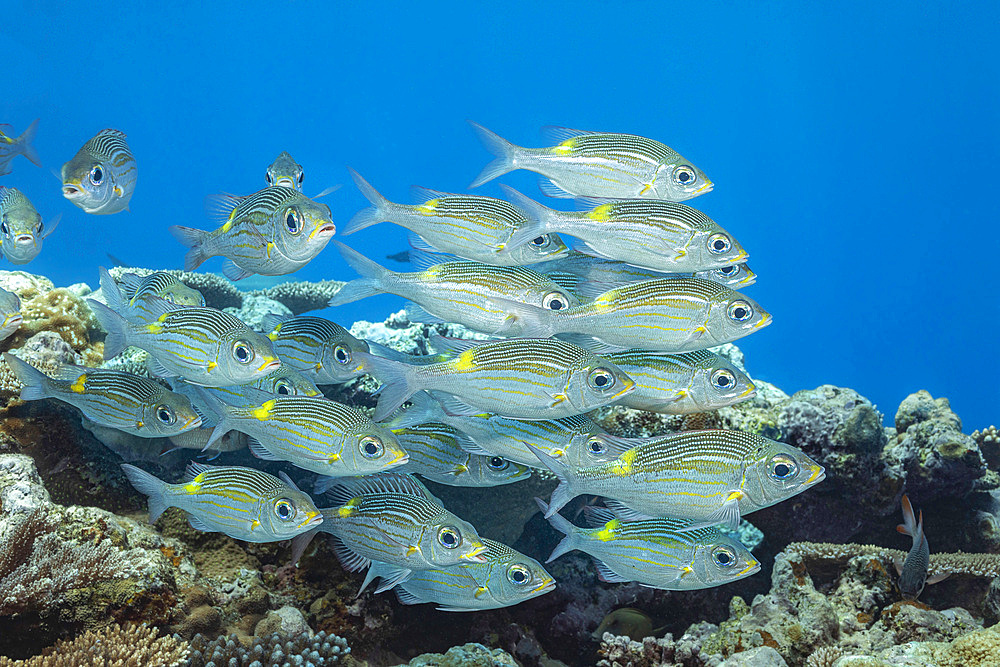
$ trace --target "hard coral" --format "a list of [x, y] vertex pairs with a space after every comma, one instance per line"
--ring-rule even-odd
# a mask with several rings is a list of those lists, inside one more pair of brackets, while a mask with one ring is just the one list
[[[798, 553], [806, 560], [829, 560], [844, 564], [852, 558], [859, 556], [874, 556], [889, 568], [896, 558], [905, 558], [907, 552], [871, 545], [797, 542], [788, 545], [785, 551]], [[946, 572], [951, 575], [987, 578], [991, 579], [1000, 576], [1000, 554], [970, 553], [957, 552], [953, 553], [931, 553], [928, 569], [929, 576]]]
[[205, 667], [210, 664], [217, 665], [246, 665], [255, 664], [261, 667], [278, 667], [288, 664], [316, 667], [333, 664], [352, 652], [345, 639], [336, 635], [321, 632], [311, 637], [306, 633], [289, 637], [273, 634], [265, 638], [254, 638], [250, 646], [243, 646], [236, 635], [221, 636], [211, 641], [201, 635], [196, 635], [190, 642], [192, 651], [187, 666], [192, 667]]
[[144, 624], [132, 625], [124, 628], [114, 623], [98, 630], [90, 630], [71, 641], [61, 641], [38, 656], [25, 660], [13, 660], [0, 656], [0, 667], [79, 667], [83, 666], [120, 667], [179, 667], [188, 655], [188, 643], [176, 637], [159, 637], [156, 630]]

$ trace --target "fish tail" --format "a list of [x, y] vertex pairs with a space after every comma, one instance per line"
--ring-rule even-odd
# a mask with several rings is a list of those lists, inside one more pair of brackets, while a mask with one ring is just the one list
[[127, 306], [126, 300], [117, 284], [105, 267], [99, 267], [100, 279], [100, 288], [106, 304], [112, 310], [119, 314], [124, 315]]
[[[544, 562], [549, 563], [564, 554], [577, 549], [579, 538], [575, 526], [561, 515], [556, 513], [546, 517], [550, 524], [566, 536], [557, 544], [549, 558]], [[535, 501], [545, 516], [549, 511], [549, 506], [536, 496]]]
[[19, 381], [24, 385], [20, 394], [20, 399], [26, 401], [43, 399], [50, 396], [50, 378], [40, 371], [23, 360], [9, 353], [4, 353], [4, 359]]
[[528, 217], [528, 221], [514, 232], [507, 243], [507, 248], [516, 248], [535, 238], [551, 231], [549, 227], [553, 210], [526, 196], [509, 186], [501, 183], [500, 187], [509, 202], [521, 209]]
[[137, 467], [127, 464], [121, 464], [122, 469], [129, 481], [136, 490], [148, 497], [149, 522], [153, 523], [170, 506], [167, 500], [167, 490], [168, 484], [149, 473]]
[[363, 196], [374, 205], [356, 213], [343, 229], [342, 233], [347, 236], [360, 230], [379, 223], [385, 221], [385, 215], [393, 204], [378, 192], [355, 170], [348, 168], [352, 178]]
[[919, 520], [915, 515], [913, 508], [906, 494], [904, 494], [901, 500], [904, 523], [897, 526], [897, 531], [905, 535], [913, 537], [915, 543], [921, 539], [922, 531], [922, 512]]
[[504, 139], [476, 122], [469, 120], [470, 124], [476, 132], [484, 147], [497, 157], [488, 164], [484, 168], [468, 188], [474, 188], [516, 169], [515, 160], [519, 147]]
[[346, 263], [364, 277], [348, 282], [328, 301], [328, 306], [338, 306], [385, 292], [384, 286], [386, 281], [396, 273], [385, 268], [338, 241], [333, 241]]
[[[228, 418], [229, 414], [226, 404], [214, 394], [204, 388], [196, 386], [194, 390], [197, 399], [191, 401], [193, 408], [203, 421], [214, 421], [213, 417], [219, 419], [202, 450], [203, 451], [210, 449], [213, 444], [220, 439], [233, 428]], [[209, 411], [211, 415], [204, 414]]]
[[95, 316], [107, 333], [104, 343], [104, 356], [105, 360], [115, 357], [123, 351], [128, 345], [128, 323], [124, 318], [106, 305], [90, 298], [90, 306]]
[[188, 227], [175, 225], [168, 228], [170, 232], [180, 243], [189, 248], [185, 256], [185, 271], [192, 271], [202, 264], [210, 255], [207, 254], [204, 247], [204, 242], [209, 233], [207, 231]]
[[570, 489], [570, 481], [567, 474], [568, 466], [529, 443], [525, 443], [526, 447], [535, 454], [542, 464], [552, 472], [557, 478], [559, 483], [550, 498], [549, 508], [545, 511], [544, 517], [548, 519], [554, 515], [571, 500], [576, 496]]
[[376, 356], [367, 353], [357, 352], [354, 357], [362, 362], [366, 372], [379, 380], [382, 385], [379, 390], [379, 396], [374, 417], [374, 421], [380, 421], [393, 413], [411, 396], [420, 389], [415, 384], [415, 369], [408, 364], [400, 361]]
[[42, 167], [40, 158], [32, 143], [37, 132], [37, 128], [39, 119], [35, 119], [19, 137], [16, 141], [19, 145], [21, 154], [37, 166]]

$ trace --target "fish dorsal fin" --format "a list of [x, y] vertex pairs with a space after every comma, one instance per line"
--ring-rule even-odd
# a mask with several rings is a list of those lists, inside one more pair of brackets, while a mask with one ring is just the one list
[[220, 223], [224, 223], [232, 217], [235, 210], [247, 197], [235, 195], [230, 193], [220, 193], [207, 196], [204, 201], [205, 210], [211, 219]]
[[345, 503], [355, 497], [370, 494], [394, 494], [409, 495], [429, 499], [434, 498], [423, 484], [410, 475], [405, 473], [386, 472], [374, 475], [338, 480], [337, 484], [328, 492], [331, 498], [336, 501]]
[[440, 254], [414, 248], [411, 248], [408, 253], [408, 260], [414, 271], [424, 271], [432, 267], [447, 261], [452, 261], [450, 257]]
[[78, 380], [81, 375], [87, 374], [92, 372], [96, 369], [87, 367], [70, 364], [61, 364], [49, 377], [61, 381], [74, 382]]
[[344, 569], [351, 572], [357, 572], [363, 570], [371, 565], [371, 561], [367, 558], [359, 554], [346, 545], [343, 541], [336, 536], [331, 540], [334, 552]]
[[604, 499], [608, 510], [612, 512], [614, 516], [624, 521], [631, 521], [648, 520], [654, 518], [649, 515], [637, 511], [625, 505], [618, 501], [609, 499]]
[[124, 273], [119, 276], [119, 285], [122, 290], [126, 292], [126, 298], [131, 298], [140, 286], [144, 277], [134, 273]]
[[200, 474], [204, 472], [209, 472], [216, 468], [216, 466], [211, 466], [204, 464], [191, 461], [186, 465], [183, 481], [188, 483]]
[[268, 313], [261, 319], [261, 329], [267, 333], [273, 332], [277, 325], [289, 319], [291, 316], [273, 313]]
[[600, 527], [617, 518], [620, 519], [611, 509], [605, 507], [585, 506], [584, 513], [587, 525], [591, 528], [595, 528]]
[[430, 200], [446, 197], [460, 196], [454, 193], [450, 193], [432, 189], [417, 185], [413, 185], [409, 188], [414, 201], [416, 201], [421, 204]]
[[628, 579], [614, 572], [602, 561], [595, 558], [594, 561], [598, 576], [600, 580], [609, 583], [625, 583], [629, 581]]
[[570, 139], [586, 135], [597, 134], [597, 132], [581, 130], [565, 127], [553, 125], [543, 126], [541, 131], [544, 140], [553, 144], [558, 144]]

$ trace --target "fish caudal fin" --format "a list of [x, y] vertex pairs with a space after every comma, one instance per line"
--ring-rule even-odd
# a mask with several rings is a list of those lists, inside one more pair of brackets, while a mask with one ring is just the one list
[[206, 231], [188, 227], [175, 225], [168, 228], [170, 233], [182, 244], [189, 249], [185, 256], [185, 271], [192, 271], [203, 263], [209, 256], [204, 250], [204, 241], [208, 234]]
[[544, 518], [548, 519], [554, 515], [578, 494], [573, 493], [570, 488], [570, 483], [567, 475], [568, 467], [564, 464], [533, 445], [525, 442], [525, 446], [539, 459], [541, 463], [557, 477], [559, 483], [551, 496], [548, 509], [544, 511]]
[[497, 158], [488, 163], [468, 188], [475, 188], [487, 182], [518, 168], [515, 164], [515, 158], [519, 150], [519, 147], [504, 139], [476, 122], [469, 120], [470, 124], [485, 147]]
[[20, 146], [20, 151], [22, 155], [37, 166], [41, 167], [42, 165], [39, 155], [33, 145], [33, 141], [37, 132], [37, 128], [39, 119], [35, 119], [24, 132], [20, 135], [16, 141]]
[[233, 428], [228, 419], [228, 406], [217, 396], [208, 390], [196, 385], [193, 390], [197, 397], [197, 401], [192, 401], [192, 406], [199, 415], [205, 420], [208, 415], [203, 414], [206, 410], [219, 420], [210, 435], [202, 451], [207, 450]]
[[919, 518], [915, 515], [912, 505], [909, 500], [907, 495], [903, 494], [901, 501], [904, 523], [897, 526], [897, 531], [902, 534], [913, 537], [915, 542], [922, 536], [922, 511]]
[[95, 316], [107, 333], [104, 343], [104, 359], [106, 360], [114, 357], [121, 353], [128, 345], [128, 336], [129, 324], [124, 318], [106, 305], [90, 298], [89, 304]]
[[49, 397], [50, 378], [23, 360], [9, 353], [4, 353], [4, 359], [19, 381], [24, 385], [20, 394], [20, 399], [24, 401], [43, 399]]
[[565, 536], [557, 545], [549, 557], [545, 562], [548, 563], [565, 554], [578, 548], [579, 536], [575, 526], [561, 515], [557, 513], [549, 515], [549, 506], [536, 496], [535, 501], [544, 515], [552, 526], [565, 535]]
[[335, 240], [331, 243], [336, 247], [347, 264], [364, 277], [348, 282], [328, 301], [328, 306], [338, 306], [358, 300], [384, 292], [383, 286], [387, 278], [395, 273], [383, 267], [342, 243]]
[[403, 362], [376, 356], [369, 353], [357, 352], [354, 357], [363, 364], [366, 372], [379, 380], [382, 384], [379, 390], [379, 396], [374, 417], [374, 421], [380, 421], [394, 413], [411, 396], [421, 388], [414, 386], [414, 368]]
[[550, 229], [550, 223], [553, 210], [524, 195], [510, 186], [501, 183], [500, 187], [508, 201], [522, 210], [528, 217], [528, 222], [524, 224], [513, 233], [507, 243], [507, 248], [511, 249], [521, 246], [535, 238], [551, 231], [559, 231]]
[[342, 235], [349, 235], [367, 227], [383, 222], [391, 202], [374, 189], [370, 184], [353, 169], [348, 168], [354, 182], [362, 194], [373, 206], [362, 210], [355, 214], [342, 230]]
[[166, 496], [167, 484], [153, 475], [137, 467], [127, 464], [122, 464], [121, 467], [126, 476], [135, 489], [148, 497], [149, 522], [153, 523], [169, 506]]

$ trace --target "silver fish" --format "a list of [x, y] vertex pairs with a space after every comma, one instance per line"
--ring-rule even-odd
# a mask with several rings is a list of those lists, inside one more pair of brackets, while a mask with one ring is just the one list
[[756, 387], [747, 375], [722, 356], [705, 350], [676, 354], [659, 353], [633, 349], [603, 355], [636, 381], [636, 389], [621, 400], [619, 404], [635, 409], [666, 414], [686, 414], [711, 411], [750, 399], [756, 395]]
[[183, 283], [174, 275], [164, 272], [154, 272], [143, 276], [132, 273], [123, 273], [119, 278], [120, 288], [124, 296], [132, 305], [147, 294], [161, 298], [178, 305], [204, 307], [206, 303], [204, 296], [197, 290]]
[[119, 130], [105, 129], [86, 142], [73, 158], [62, 166], [61, 175], [63, 196], [87, 213], [98, 215], [112, 214], [127, 210], [136, 185], [137, 173], [136, 161], [126, 141], [126, 135]]
[[261, 396], [250, 406], [228, 405], [216, 394], [200, 389], [202, 400], [217, 416], [218, 422], [206, 447], [230, 430], [238, 430], [250, 436], [249, 446], [252, 454], [264, 460], [286, 461], [300, 468], [331, 477], [355, 476], [379, 472], [407, 463], [408, 456], [390, 430], [374, 422], [359, 410], [324, 398], [303, 396]]
[[[382, 584], [376, 591], [388, 590], [411, 575], [413, 571], [453, 566], [464, 562], [483, 563], [487, 547], [472, 525], [447, 510], [412, 476], [390, 472], [370, 476], [343, 480], [330, 492], [336, 506], [321, 511], [325, 520], [318, 530], [333, 534], [335, 552], [343, 567], [349, 571], [360, 571], [370, 566], [373, 561], [381, 563], [385, 566], [366, 577], [362, 590], [377, 576], [382, 577]], [[310, 536], [305, 536], [292, 543], [295, 555], [301, 554]]]
[[488, 164], [469, 187], [475, 187], [516, 169], [525, 169], [536, 172], [546, 179], [541, 185], [542, 191], [549, 196], [566, 198], [584, 196], [628, 199], [637, 198], [683, 201], [710, 191], [714, 185], [702, 171], [669, 147], [657, 141], [631, 134], [591, 132], [551, 126], [544, 129], [547, 138], [557, 144], [546, 148], [526, 148], [514, 145], [479, 124], [470, 121], [484, 145], [497, 158]]
[[53, 376], [48, 376], [14, 355], [6, 353], [3, 358], [23, 385], [20, 396], [24, 401], [52, 398], [69, 404], [79, 409], [86, 418], [98, 424], [146, 438], [170, 437], [200, 427], [201, 420], [185, 396], [171, 391], [147, 378], [109, 369], [91, 368], [66, 364], [59, 367]]
[[542, 205], [508, 186], [500, 185], [508, 199], [528, 214], [532, 221], [522, 226], [511, 238], [510, 246], [518, 246], [542, 234], [559, 233], [580, 239], [579, 249], [584, 253], [662, 272], [693, 272], [717, 269], [746, 261], [749, 255], [734, 237], [702, 212], [680, 203], [657, 200], [630, 199], [626, 200], [578, 199], [577, 203], [590, 207], [587, 211], [573, 212], [559, 211]]
[[467, 437], [460, 440], [459, 445], [467, 452], [489, 457], [497, 456], [515, 463], [534, 468], [542, 467], [538, 459], [524, 444], [530, 443], [573, 468], [587, 467], [613, 459], [640, 441], [611, 435], [588, 417], [581, 415], [555, 420], [518, 420], [487, 413], [472, 415], [457, 415], [448, 413], [439, 401], [431, 397], [440, 397], [446, 401], [449, 395], [433, 392], [419, 392], [410, 398], [411, 405], [395, 414], [386, 424], [393, 428], [404, 428], [432, 422], [442, 422]]
[[750, 433], [726, 430], [681, 431], [652, 439], [623, 453], [613, 461], [575, 470], [529, 445], [539, 458], [561, 481], [552, 495], [546, 519], [577, 495], [592, 494], [616, 500], [645, 515], [683, 519], [693, 522], [686, 530], [722, 523], [730, 532], [737, 529], [741, 516], [792, 497], [822, 481], [825, 476], [824, 468], [794, 447]]
[[91, 309], [107, 333], [104, 346], [105, 359], [113, 358], [132, 345], [150, 352], [154, 374], [163, 377], [180, 376], [192, 383], [207, 386], [229, 386], [249, 383], [279, 368], [281, 363], [275, 354], [268, 338], [251, 330], [236, 317], [215, 309], [177, 306], [162, 299], [148, 297], [144, 300], [151, 319], [146, 322], [132, 322], [118, 314], [126, 309], [127, 303], [113, 282], [102, 282], [102, 289], [107, 305], [90, 298]]
[[10, 173], [9, 163], [18, 155], [22, 155], [37, 166], [42, 166], [40, 159], [32, 144], [37, 131], [38, 119], [35, 119], [19, 137], [10, 137], [0, 130], [0, 176]]
[[418, 390], [434, 390], [451, 394], [446, 409], [456, 415], [490, 412], [520, 419], [549, 419], [573, 416], [613, 403], [634, 389], [634, 381], [614, 365], [573, 344], [551, 339], [509, 339], [485, 342], [460, 340], [449, 341], [457, 355], [448, 361], [419, 365], [359, 353], [363, 368], [382, 382], [374, 419], [379, 420], [391, 414]]
[[637, 267], [626, 263], [573, 252], [569, 256], [545, 263], [539, 267], [540, 271], [550, 276], [555, 282], [576, 293], [578, 285], [590, 285], [589, 291], [603, 292], [625, 283], [636, 282], [660, 278], [696, 278], [713, 281], [735, 290], [752, 285], [756, 282], [756, 274], [744, 263], [710, 270], [687, 273], [665, 273]]
[[770, 324], [773, 317], [753, 300], [715, 282], [690, 278], [680, 279], [658, 279], [622, 285], [597, 296], [593, 301], [560, 311], [552, 311], [514, 302], [506, 302], [512, 314], [524, 320], [524, 326], [529, 335], [546, 337], [556, 335], [601, 352], [633, 348], [667, 352], [681, 352], [705, 349], [742, 338]]
[[926, 584], [934, 584], [948, 577], [950, 573], [942, 572], [928, 577], [928, 569], [930, 561], [929, 543], [923, 530], [922, 517], [922, 511], [916, 517], [908, 497], [904, 494], [901, 501], [904, 523], [897, 526], [897, 531], [905, 535], [911, 536], [913, 540], [911, 548], [904, 559], [895, 559], [895, 565], [899, 576], [898, 587], [903, 598], [917, 600]]
[[45, 225], [40, 215], [25, 195], [15, 188], [0, 187], [0, 251], [11, 263], [20, 265], [29, 263], [41, 252], [43, 240], [55, 230], [62, 215], [58, 215]]
[[323, 523], [323, 517], [307, 495], [299, 490], [283, 472], [280, 479], [251, 468], [211, 466], [189, 462], [183, 483], [170, 484], [137, 467], [127, 464], [120, 465], [132, 485], [149, 499], [149, 523], [154, 522], [169, 507], [177, 507], [185, 511], [192, 528], [206, 532], [220, 532], [235, 539], [259, 543], [286, 540], [316, 528]]
[[507, 247], [510, 237], [529, 220], [523, 211], [503, 200], [483, 196], [450, 194], [422, 188], [415, 188], [415, 192], [422, 203], [418, 205], [407, 205], [390, 202], [358, 174], [351, 169], [352, 177], [362, 194], [374, 205], [357, 213], [344, 228], [344, 235], [352, 234], [360, 230], [385, 221], [404, 227], [416, 235], [415, 246], [426, 246], [427, 250], [452, 254], [461, 258], [493, 265], [518, 266], [542, 262], [564, 256], [569, 252], [566, 246], [556, 235], [542, 235], [516, 248]]
[[407, 314], [411, 321], [431, 323], [454, 322], [484, 333], [509, 336], [520, 336], [520, 322], [501, 305], [513, 300], [546, 309], [557, 310], [580, 304], [578, 300], [542, 274], [525, 267], [494, 266], [470, 261], [443, 262], [428, 266], [422, 271], [409, 273], [390, 271], [341, 243], [334, 241], [345, 261], [363, 277], [345, 284], [329, 302], [329, 306], [337, 306], [380, 293], [390, 293], [408, 299]]
[[225, 220], [220, 227], [212, 231], [174, 225], [169, 229], [176, 239], [189, 248], [185, 258], [185, 270], [192, 271], [210, 257], [221, 256], [226, 258], [222, 274], [234, 281], [256, 274], [273, 276], [293, 273], [313, 260], [329, 241], [335, 231], [329, 206], [316, 202], [294, 189], [274, 185], [247, 197], [223, 195], [214, 198], [219, 215]]
[[296, 189], [301, 192], [304, 179], [304, 170], [302, 166], [295, 161], [287, 151], [282, 151], [266, 171], [266, 179], [268, 186], [279, 186]]
[[17, 294], [0, 288], [0, 328], [0, 341], [7, 339], [19, 329], [23, 322], [23, 318], [20, 311], [21, 303]]
[[[555, 580], [537, 561], [503, 544], [484, 538], [487, 548], [484, 563], [464, 563], [451, 567], [414, 572], [409, 578], [395, 588], [399, 601], [404, 604], [436, 603], [439, 611], [475, 611], [513, 606], [551, 591], [555, 588]], [[381, 564], [373, 563], [372, 569], [381, 569]]]
[[360, 376], [364, 372], [358, 369], [355, 357], [356, 353], [370, 351], [367, 342], [358, 339], [341, 326], [329, 320], [311, 316], [301, 316], [286, 318], [275, 315], [267, 315], [261, 323], [266, 330], [270, 329], [269, 337], [277, 354], [284, 364], [301, 372], [318, 384], [340, 384]]
[[417, 426], [392, 429], [402, 447], [409, 456], [408, 462], [398, 470], [410, 474], [416, 474], [426, 479], [449, 486], [474, 487], [486, 487], [503, 485], [528, 479], [531, 475], [530, 468], [495, 455], [471, 454], [463, 448], [463, 443], [469, 443], [467, 436], [442, 423], [425, 423]]
[[[272, 395], [315, 396], [323, 396], [317, 386], [302, 374], [282, 364], [280, 368], [250, 383], [239, 385], [214, 388], [225, 402], [234, 405], [246, 406], [251, 405], [264, 393]], [[179, 379], [168, 380], [172, 390], [187, 396], [193, 405], [202, 415], [203, 426], [214, 427], [217, 423], [210, 408], [204, 403], [198, 390], [198, 386]], [[208, 434], [202, 444], [203, 449], [207, 443]], [[213, 443], [212, 449], [218, 449]]]
[[[600, 580], [611, 583], [637, 582], [646, 587], [669, 590], [697, 590], [722, 585], [747, 577], [759, 571], [761, 565], [739, 541], [711, 527], [689, 530], [689, 522], [666, 518], [624, 521], [610, 509], [589, 506], [584, 509], [590, 528], [577, 527], [557, 513], [549, 517], [550, 524], [566, 536], [556, 547], [547, 563], [572, 550], [581, 550], [594, 558]], [[546, 504], [536, 499], [543, 513], [548, 511]]]

